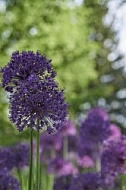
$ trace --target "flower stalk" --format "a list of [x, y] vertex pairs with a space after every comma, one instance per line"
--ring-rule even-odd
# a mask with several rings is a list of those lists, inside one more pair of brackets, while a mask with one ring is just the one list
[[29, 179], [28, 186], [28, 190], [32, 190], [32, 180], [33, 174], [32, 176], [33, 172], [33, 132], [31, 129], [30, 134], [30, 157], [29, 170]]
[[[36, 140], [37, 145], [36, 156], [36, 190], [39, 190], [40, 182], [40, 133], [39, 129], [37, 129]], [[37, 124], [39, 128], [39, 121], [37, 118]]]

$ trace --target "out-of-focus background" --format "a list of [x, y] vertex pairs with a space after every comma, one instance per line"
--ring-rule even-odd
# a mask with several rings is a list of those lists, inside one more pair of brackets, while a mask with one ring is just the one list
[[[48, 59], [52, 59], [53, 66], [57, 72], [57, 80], [62, 88], [65, 88], [65, 93], [66, 99], [69, 104], [69, 110], [70, 118], [74, 120], [86, 113], [86, 111], [95, 106], [100, 106], [106, 109], [110, 116], [111, 121], [117, 124], [121, 127], [122, 131], [125, 132], [126, 124], [126, 56], [126, 5], [126, 0], [39, 0], [35, 1], [21, 0], [0, 0], [0, 68], [7, 64], [13, 51], [17, 50], [21, 51], [26, 50], [40, 51], [47, 56]], [[27, 131], [20, 134], [18, 132], [8, 119], [8, 114], [9, 110], [7, 97], [8, 95], [0, 87], [0, 145], [9, 145], [23, 139], [27, 139], [29, 135]]]

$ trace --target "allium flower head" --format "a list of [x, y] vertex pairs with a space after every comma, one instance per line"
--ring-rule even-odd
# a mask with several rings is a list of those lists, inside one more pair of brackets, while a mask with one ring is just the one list
[[[64, 96], [64, 91], [59, 89], [58, 85], [54, 80], [56, 75], [50, 63], [50, 60], [47, 60], [45, 56], [41, 55], [38, 51], [35, 55], [32, 51], [26, 52], [25, 51], [21, 53], [17, 52], [13, 53], [11, 60], [8, 65], [3, 68], [2, 71], [3, 76], [2, 85], [7, 91], [11, 92], [10, 99], [10, 119], [16, 126], [19, 131], [23, 131], [25, 126], [31, 128], [31, 130], [35, 129], [42, 129], [46, 126], [49, 133], [54, 132], [61, 128], [63, 124], [66, 120], [67, 114], [67, 109], [68, 105], [65, 103]], [[39, 124], [35, 121], [39, 120]]]
[[[68, 143], [68, 152], [76, 152], [77, 151], [77, 147], [78, 137], [74, 135], [70, 135], [67, 137]], [[64, 140], [65, 140], [65, 139], [64, 138]]]
[[[110, 136], [110, 131], [109, 127], [110, 125], [109, 120], [106, 115], [106, 113], [104, 117], [103, 110], [101, 115], [101, 108], [99, 112], [98, 111], [98, 107], [95, 111], [95, 109], [91, 110], [89, 113], [89, 114], [86, 119], [82, 122], [79, 133], [81, 139], [82, 139], [92, 142], [92, 143], [96, 143], [103, 142], [104, 139], [108, 138], [109, 134]], [[95, 112], [96, 111], [96, 114]]]
[[61, 134], [65, 136], [68, 135], [72, 136], [76, 135], [76, 127], [72, 121], [70, 120], [68, 120], [59, 131], [59, 133], [63, 133]]
[[67, 176], [63, 176], [55, 178], [53, 189], [54, 190], [60, 190], [58, 189], [63, 190], [68, 190], [73, 177], [72, 175], [65, 175]]
[[103, 151], [101, 159], [101, 167], [102, 175], [106, 177], [109, 176], [118, 176], [120, 174], [126, 174], [126, 136], [122, 136], [122, 138], [121, 138], [117, 141], [113, 141], [112, 143], [108, 144], [108, 147]]
[[77, 153], [78, 153], [76, 159], [79, 166], [88, 167], [93, 167], [95, 164], [97, 157], [99, 153], [98, 150], [96, 150], [95, 146], [91, 143], [89, 142], [91, 141], [82, 140], [84, 139], [80, 139], [78, 140]]
[[51, 160], [50, 161], [48, 165], [48, 172], [51, 173], [55, 174], [57, 176], [74, 175], [77, 174], [78, 171], [77, 170], [70, 162], [60, 157], [57, 157]]
[[89, 142], [82, 139], [78, 139], [77, 150], [77, 154], [78, 152], [79, 157], [83, 158], [83, 156], [88, 156], [92, 158], [94, 158], [95, 154], [94, 153], [94, 147], [92, 143], [89, 143]]
[[45, 132], [41, 134], [40, 139], [40, 150], [41, 148], [40, 158], [41, 162], [42, 162], [46, 163], [60, 151], [62, 147], [62, 138], [61, 134], [58, 133], [58, 132], [51, 135], [50, 135], [46, 132]]
[[29, 144], [21, 143], [22, 144], [17, 144], [11, 147], [11, 151], [13, 155], [14, 162], [14, 166], [20, 169], [24, 167], [29, 165], [29, 155], [30, 149]]
[[114, 124], [111, 124], [110, 127], [111, 134], [108, 139], [106, 139], [104, 143], [107, 144], [105, 143], [109, 143], [109, 141], [116, 141], [117, 140], [118, 141], [121, 137], [121, 131], [119, 127]]
[[10, 170], [14, 167], [15, 163], [15, 161], [14, 156], [12, 152], [11, 147], [5, 147], [7, 148], [1, 147], [0, 148], [0, 170], [6, 167], [9, 171]]
[[40, 139], [40, 144], [42, 151], [44, 151], [51, 150], [49, 151], [54, 150], [60, 150], [62, 146], [62, 138], [61, 134], [58, 133], [58, 132], [51, 135], [51, 136], [45, 132], [46, 133], [42, 133]]
[[101, 117], [104, 121], [110, 120], [109, 119], [109, 117], [106, 111], [103, 109], [99, 107], [94, 107], [96, 108], [91, 108], [93, 109], [89, 110], [88, 115], [88, 117], [97, 116]]
[[21, 83], [29, 77], [30, 75], [35, 74], [41, 78], [44, 82], [48, 77], [53, 78], [54, 78], [56, 74], [53, 70], [51, 64], [50, 65], [51, 60], [47, 60], [45, 56], [41, 55], [40, 51], [35, 54], [35, 53], [31, 51], [26, 52], [26, 51], [21, 52], [23, 53], [19, 53], [19, 51], [17, 51], [13, 53], [10, 61], [8, 64], [8, 65], [1, 69], [2, 75], [3, 73], [2, 85], [5, 89], [5, 90], [10, 92], [12, 93], [14, 89], [15, 88]]
[[95, 164], [93, 159], [88, 156], [83, 156], [82, 158], [78, 157], [77, 158], [77, 162], [79, 166], [88, 168], [89, 167], [94, 167]]
[[102, 181], [99, 173], [87, 173], [83, 174], [80, 174], [72, 180], [69, 190], [101, 190], [102, 186]]
[[17, 179], [14, 177], [8, 174], [7, 168], [2, 168], [4, 169], [0, 170], [0, 190], [10, 190], [8, 189], [13, 190], [21, 190], [20, 185]]

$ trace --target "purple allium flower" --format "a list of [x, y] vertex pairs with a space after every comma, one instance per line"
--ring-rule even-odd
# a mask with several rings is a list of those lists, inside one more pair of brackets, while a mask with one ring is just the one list
[[3, 170], [0, 170], [0, 190], [10, 190], [8, 189], [13, 190], [21, 190], [20, 185], [17, 179], [12, 176], [8, 174], [7, 168], [3, 168]]
[[70, 120], [68, 120], [62, 127], [59, 131], [59, 133], [62, 133], [65, 137], [66, 135], [75, 136], [76, 134], [76, 127], [72, 121]]
[[104, 142], [104, 144], [106, 144], [110, 142], [111, 141], [116, 141], [117, 140], [118, 141], [121, 137], [121, 131], [119, 127], [114, 124], [110, 124], [110, 128], [111, 134]]
[[90, 111], [89, 109], [88, 116], [89, 117], [95, 116], [93, 117], [97, 116], [101, 117], [104, 121], [108, 121], [109, 119], [109, 117], [106, 111], [103, 109], [99, 107], [94, 107], [96, 108], [92, 108]]
[[79, 166], [87, 168], [92, 167], [94, 167], [95, 164], [93, 159], [88, 156], [84, 155], [86, 156], [81, 157], [83, 158], [77, 157], [77, 162]]
[[85, 140], [79, 138], [78, 141], [77, 148], [77, 152], [79, 156], [79, 157], [83, 158], [83, 156], [89, 156], [91, 158], [95, 158], [95, 150], [93, 144]]
[[[59, 89], [58, 85], [54, 80], [56, 75], [50, 63], [51, 61], [46, 59], [46, 57], [42, 55], [38, 52], [35, 54], [31, 51], [27, 52], [23, 51], [20, 55], [18, 51], [14, 53], [13, 52], [11, 60], [8, 65], [3, 68], [2, 71], [3, 76], [2, 85], [7, 91], [11, 92], [10, 99], [10, 119], [16, 126], [19, 131], [23, 131], [25, 126], [31, 128], [31, 130], [35, 129], [42, 129], [46, 126], [49, 133], [54, 132], [61, 128], [64, 123], [68, 114], [67, 109], [68, 105], [65, 102], [63, 95], [64, 95], [64, 91]], [[39, 120], [39, 125], [37, 124], [37, 120]]]
[[101, 190], [101, 189], [103, 186], [100, 174], [98, 173], [93, 173], [89, 172], [91, 173], [80, 174], [72, 180], [69, 190]]
[[28, 166], [29, 164], [29, 155], [30, 149], [29, 144], [21, 143], [23, 144], [19, 144], [12, 146], [11, 150], [13, 155], [14, 161], [14, 167], [16, 167], [20, 169], [23, 167]]
[[0, 148], [0, 170], [5, 167], [9, 170], [10, 170], [14, 167], [15, 163], [14, 157], [12, 151], [11, 152], [11, 147], [5, 147], [7, 148], [1, 147]]
[[77, 168], [76, 168], [68, 161], [60, 157], [57, 157], [51, 160], [50, 161], [48, 165], [48, 173], [52, 173], [56, 176], [62, 176], [69, 175], [73, 175], [77, 174], [78, 170], [77, 172]]
[[2, 148], [4, 147], [0, 147], [0, 169], [5, 167], [9, 170], [13, 169], [14, 167], [21, 168], [24, 166], [28, 166], [29, 164], [29, 145], [27, 144], [18, 144], [13, 146]]
[[78, 140], [77, 153], [76, 160], [78, 165], [82, 167], [93, 167], [99, 154], [98, 149], [97, 151], [95, 147], [92, 143], [82, 140], [84, 139], [80, 139]]
[[40, 137], [40, 150], [41, 148], [40, 158], [41, 162], [45, 162], [46, 163], [55, 156], [58, 154], [62, 147], [62, 141], [63, 137], [62, 136], [59, 132], [58, 130], [58, 132], [51, 135], [50, 135], [46, 132], [42, 133]]
[[24, 81], [30, 76], [33, 74], [35, 74], [43, 80], [43, 82], [49, 79], [46, 78], [50, 78], [52, 79], [54, 78], [56, 74], [52, 68], [51, 63], [50, 65], [51, 60], [47, 60], [45, 56], [41, 55], [40, 51], [35, 54], [33, 51], [27, 51], [29, 52], [23, 51], [20, 54], [19, 51], [17, 51], [13, 53], [10, 61], [8, 64], [8, 65], [1, 69], [2, 75], [3, 75], [2, 84], [6, 91], [8, 91], [12, 93], [15, 88], [17, 88], [18, 85]]
[[[85, 141], [86, 140], [88, 142], [92, 142], [94, 144], [98, 144], [96, 143], [103, 142], [110, 134], [110, 130], [109, 126], [110, 126], [109, 120], [105, 114], [104, 118], [101, 113], [101, 109], [99, 108], [100, 111], [98, 113], [98, 107], [95, 111], [95, 109], [91, 110], [89, 113], [89, 114], [86, 119], [82, 122], [79, 132], [80, 138]], [[104, 113], [103, 110], [102, 113]], [[96, 111], [96, 114], [95, 112]]]
[[56, 150], [60, 150], [62, 146], [62, 138], [61, 133], [60, 135], [58, 131], [57, 133], [51, 135], [51, 137], [48, 133], [44, 132], [46, 133], [42, 133], [40, 137], [40, 144], [41, 148], [44, 152], [44, 150], [48, 151], [46, 150], [53, 150], [51, 149]]
[[73, 177], [72, 175], [66, 175], [68, 176], [63, 176], [55, 178], [54, 183], [53, 190], [60, 190], [58, 189], [63, 190], [68, 190]]
[[102, 176], [107, 178], [108, 177], [113, 176], [115, 177], [119, 175], [120, 174], [126, 174], [126, 136], [121, 136], [123, 137], [118, 140], [119, 141], [115, 141], [109, 142], [111, 143], [107, 145], [109, 146], [104, 150], [103, 151], [101, 159], [101, 170]]
[[66, 138], [68, 138], [68, 152], [76, 152], [77, 150], [77, 143], [78, 139], [77, 136], [72, 135], [74, 136], [71, 135], [70, 137], [70, 135]]

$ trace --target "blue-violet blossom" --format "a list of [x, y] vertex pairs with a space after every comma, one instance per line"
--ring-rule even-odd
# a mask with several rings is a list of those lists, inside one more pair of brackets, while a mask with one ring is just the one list
[[[9, 91], [11, 94], [9, 98], [10, 100], [10, 111], [9, 115], [10, 119], [16, 126], [19, 131], [23, 131], [24, 127], [26, 126], [32, 130], [36, 128], [37, 130], [42, 129], [46, 126], [48, 133], [52, 133], [56, 131], [61, 128], [63, 124], [66, 120], [67, 114], [67, 109], [68, 105], [65, 102], [64, 95], [64, 91], [59, 89], [58, 84], [54, 81], [56, 74], [52, 67], [50, 63], [51, 61], [46, 59], [46, 57], [42, 55], [38, 52], [35, 54], [31, 51], [26, 52], [24, 50], [21, 54], [18, 52], [13, 52], [11, 60], [2, 70], [3, 77], [2, 84], [6, 91]], [[38, 125], [37, 120], [40, 120]]]
[[7, 168], [2, 168], [4, 169], [0, 170], [0, 190], [10, 190], [8, 189], [13, 190], [21, 190], [20, 185], [17, 179], [14, 177], [10, 175], [9, 174]]
[[2, 81], [2, 87], [6, 89], [5, 90], [11, 93], [12, 93], [15, 88], [21, 83], [29, 77], [30, 75], [35, 74], [41, 78], [44, 81], [49, 77], [53, 79], [54, 78], [56, 74], [52, 68], [51, 63], [50, 65], [51, 60], [47, 60], [46, 57], [39, 52], [36, 53], [36, 54], [32, 51], [27, 51], [29, 52], [23, 51], [20, 54], [19, 51], [16, 51], [12, 53], [12, 54], [10, 62], [4, 67], [1, 70], [3, 76]]
[[56, 177], [54, 181], [54, 183], [53, 190], [59, 190], [60, 187], [60, 190], [68, 190], [73, 177], [72, 175], [65, 175], [67, 176]]
[[98, 108], [96, 109], [90, 110], [88, 115], [85, 120], [81, 123], [81, 125], [79, 133], [80, 139], [82, 139], [82, 141], [86, 141], [91, 143], [96, 144], [103, 142], [103, 140], [107, 139], [111, 133], [110, 130], [110, 125], [109, 118], [107, 116], [106, 112], [100, 108]]
[[73, 179], [70, 186], [69, 190], [101, 190], [103, 186], [103, 185], [100, 174], [98, 173], [90, 173], [92, 172], [88, 173], [80, 174], [76, 177], [74, 178]]
[[107, 146], [103, 152], [101, 158], [101, 170], [102, 176], [107, 177], [113, 176], [115, 177], [119, 175], [120, 174], [126, 174], [126, 137], [125, 135], [121, 135], [123, 136], [119, 139], [115, 141], [110, 142], [110, 144], [107, 144]]
[[48, 167], [47, 169], [48, 173], [52, 173], [56, 176], [58, 177], [63, 176], [70, 175], [74, 175], [78, 173], [78, 171], [76, 167], [72, 165], [72, 163], [68, 161], [67, 160], [62, 158], [63, 157], [58, 157], [51, 159], [49, 163], [48, 162]]

